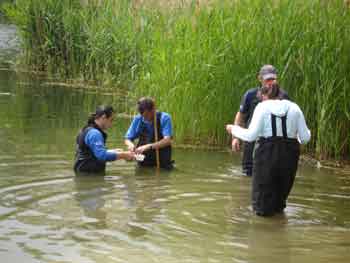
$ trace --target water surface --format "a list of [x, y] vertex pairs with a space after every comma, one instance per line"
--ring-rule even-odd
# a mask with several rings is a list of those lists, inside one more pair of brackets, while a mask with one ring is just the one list
[[[158, 173], [152, 169], [136, 169], [134, 163], [118, 161], [108, 166], [106, 176], [75, 177], [72, 168], [75, 135], [85, 121], [89, 112], [102, 103], [110, 103], [123, 112], [126, 102], [121, 96], [48, 85], [46, 78], [2, 69], [0, 74], [0, 262], [52, 263], [73, 262], [95, 263], [116, 262], [298, 262], [350, 262], [350, 176], [334, 170], [318, 169], [304, 165], [299, 168], [296, 180], [285, 214], [267, 219], [254, 216], [250, 206], [250, 179], [242, 176], [240, 168], [240, 156], [223, 151], [182, 150], [176, 148], [173, 153], [177, 168], [171, 172], [162, 171]], [[130, 121], [118, 117], [109, 135], [109, 147], [123, 147], [122, 138]], [[0, 26], [0, 39], [3, 31], [13, 32], [13, 27]], [[0, 40], [0, 52], [12, 50], [9, 46], [2, 47]]]

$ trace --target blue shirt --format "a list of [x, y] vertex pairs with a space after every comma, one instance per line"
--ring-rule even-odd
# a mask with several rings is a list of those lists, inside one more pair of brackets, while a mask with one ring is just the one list
[[[150, 136], [153, 136], [154, 132], [154, 128], [153, 123], [146, 120], [141, 116], [143, 115], [137, 114], [139, 115], [135, 116], [126, 134], [125, 135], [125, 139], [133, 140], [139, 137], [141, 132], [142, 127], [146, 127], [147, 131]], [[168, 113], [162, 112], [160, 119], [160, 131], [163, 137], [167, 136], [168, 137], [172, 137], [172, 126], [171, 117]]]
[[106, 146], [105, 148], [104, 140], [103, 136], [100, 131], [94, 128], [91, 128], [87, 133], [84, 139], [85, 144], [88, 146], [93, 153], [96, 158], [101, 161], [113, 161], [117, 159], [117, 155], [115, 152], [111, 152], [107, 151]]
[[254, 88], [252, 89], [248, 89], [250, 90], [246, 91], [241, 100], [240, 107], [239, 111], [242, 113], [248, 113], [252, 102], [256, 97], [257, 96], [258, 88]]

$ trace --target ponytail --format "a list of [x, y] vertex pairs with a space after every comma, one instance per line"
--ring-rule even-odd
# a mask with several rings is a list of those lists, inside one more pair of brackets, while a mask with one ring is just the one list
[[94, 124], [96, 117], [96, 113], [91, 113], [87, 121], [87, 126], [90, 126]]
[[112, 106], [106, 106], [102, 105], [97, 107], [95, 112], [90, 114], [87, 121], [86, 125], [83, 128], [83, 130], [87, 128], [87, 127], [91, 127], [95, 125], [95, 120], [103, 116], [104, 114], [107, 118], [111, 117], [114, 112], [114, 110]]

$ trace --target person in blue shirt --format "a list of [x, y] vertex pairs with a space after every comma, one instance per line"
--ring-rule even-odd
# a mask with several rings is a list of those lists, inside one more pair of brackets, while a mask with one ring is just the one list
[[[171, 169], [173, 168], [172, 151], [171, 147], [173, 134], [171, 117], [167, 112], [156, 112], [154, 99], [147, 97], [143, 97], [138, 100], [137, 107], [139, 114], [135, 116], [125, 136], [125, 143], [129, 151], [135, 152], [137, 154], [144, 154], [146, 158], [142, 161], [139, 161], [139, 165], [144, 166], [156, 166], [156, 150], [159, 149], [160, 168]], [[156, 115], [157, 125], [158, 141], [155, 143], [154, 125], [155, 113]], [[135, 145], [133, 141], [138, 138], [138, 143]]]
[[134, 153], [129, 151], [123, 152], [117, 152], [117, 150], [107, 150], [106, 147], [107, 134], [105, 132], [108, 128], [112, 127], [114, 116], [114, 109], [110, 106], [99, 106], [96, 110], [88, 119], [86, 126], [82, 128], [76, 139], [76, 152], [74, 168], [75, 172], [92, 173], [100, 173], [105, 171], [106, 162], [113, 161], [118, 159], [133, 160], [134, 158]]
[[[277, 84], [277, 71], [275, 67], [271, 65], [263, 65], [258, 74], [258, 79], [260, 83], [260, 87], [253, 88], [246, 91], [242, 98], [239, 110], [236, 114], [234, 121], [234, 124], [245, 128], [249, 126], [251, 120], [256, 106], [262, 101], [261, 90], [264, 87], [271, 87]], [[254, 140], [253, 142], [245, 142], [244, 144], [242, 162], [242, 167], [243, 173], [247, 176], [252, 176], [253, 166], [253, 155], [255, 144]], [[236, 152], [240, 151], [241, 147], [240, 139], [233, 137], [232, 142], [232, 150]], [[279, 89], [278, 99], [289, 99], [287, 92], [282, 89]]]

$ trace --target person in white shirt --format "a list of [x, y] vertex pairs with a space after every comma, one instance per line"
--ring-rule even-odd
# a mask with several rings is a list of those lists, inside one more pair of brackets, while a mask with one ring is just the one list
[[248, 128], [243, 128], [237, 125], [226, 125], [226, 130], [235, 137], [248, 142], [254, 141], [258, 138], [258, 145], [255, 150], [254, 155], [252, 190], [252, 207], [256, 214], [262, 216], [270, 216], [282, 212], [286, 206], [286, 201], [293, 185], [297, 169], [300, 152], [299, 144], [305, 144], [310, 140], [311, 134], [306, 124], [304, 116], [298, 105], [288, 100], [278, 99], [279, 90], [279, 86], [276, 84], [271, 87], [263, 87], [261, 91], [264, 100], [256, 106], [251, 122]]

